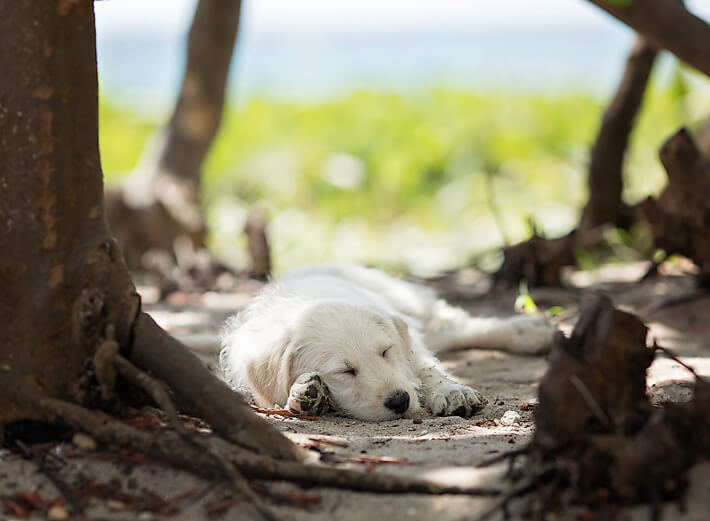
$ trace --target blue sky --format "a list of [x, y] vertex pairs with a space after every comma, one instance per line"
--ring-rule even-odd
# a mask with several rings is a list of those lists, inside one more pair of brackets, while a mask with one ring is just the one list
[[[507, 30], [515, 28], [597, 28], [614, 23], [608, 16], [584, 0], [348, 0], [245, 0], [244, 29], [259, 36], [286, 31], [306, 31], [311, 28], [339, 31], [386, 30], [391, 32], [439, 29], [464, 29]], [[196, 0], [108, 0], [96, 3], [98, 38], [160, 33], [167, 37], [182, 35], [188, 25]], [[710, 19], [710, 0], [687, 0], [688, 7], [706, 19]]]
[[[245, 99], [252, 95], [315, 99], [336, 96], [358, 88], [381, 89], [408, 92], [439, 85], [468, 89], [508, 89], [539, 92], [583, 91], [605, 96], [615, 87], [634, 35], [628, 28], [585, 0], [245, 0], [237, 54], [231, 73], [230, 90]], [[169, 108], [181, 76], [184, 54], [184, 40], [197, 0], [106, 0], [95, 3], [100, 77], [103, 91], [113, 96], [142, 101], [148, 107]], [[710, 20], [710, 0], [686, 0], [690, 8], [703, 17]]]

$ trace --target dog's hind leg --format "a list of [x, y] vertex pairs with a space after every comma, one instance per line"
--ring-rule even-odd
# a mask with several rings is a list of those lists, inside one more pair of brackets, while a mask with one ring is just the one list
[[288, 410], [293, 413], [311, 416], [318, 416], [326, 412], [330, 409], [330, 394], [327, 386], [316, 372], [302, 374], [293, 384], [290, 389], [287, 405]]
[[462, 309], [451, 306], [443, 300], [439, 300], [434, 308], [433, 317], [424, 332], [424, 339], [427, 346], [434, 352], [460, 348], [479, 348], [500, 349], [523, 354], [539, 354], [548, 351], [557, 332], [557, 328], [543, 316], [516, 316], [504, 318], [490, 317], [472, 317]]

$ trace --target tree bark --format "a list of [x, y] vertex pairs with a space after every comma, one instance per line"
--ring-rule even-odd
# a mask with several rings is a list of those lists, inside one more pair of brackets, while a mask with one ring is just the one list
[[195, 248], [203, 247], [206, 230], [203, 214], [200, 207], [200, 184], [202, 165], [220, 125], [223, 109], [228, 72], [239, 27], [241, 0], [199, 0], [187, 40], [187, 61], [179, 94], [172, 116], [160, 136], [145, 149], [144, 155], [130, 180], [121, 188], [111, 190], [107, 195], [107, 210], [112, 229], [123, 249], [129, 266], [138, 268], [142, 254], [151, 249], [171, 250], [176, 237], [187, 236]]
[[21, 1], [0, 4], [0, 89], [0, 245], [0, 275], [4, 292], [0, 298], [0, 364], [0, 424], [35, 416], [35, 411], [17, 406], [14, 393], [25, 387], [63, 398], [71, 396], [71, 385], [84, 359], [90, 356], [109, 322], [114, 325], [117, 342], [124, 345], [130, 340], [132, 323], [140, 304], [124, 265], [120, 252], [105, 225], [102, 202], [102, 183], [98, 146], [98, 106], [93, 8], [89, 2], [60, 3]]
[[183, 345], [171, 338], [140, 311], [140, 301], [121, 254], [105, 223], [98, 143], [98, 94], [93, 7], [92, 1], [39, 2], [22, 0], [0, 3], [0, 77], [13, 80], [0, 82], [0, 255], [0, 279], [3, 286], [0, 307], [0, 427], [24, 419], [54, 420], [62, 414], [50, 414], [38, 406], [37, 397], [76, 401], [81, 395], [77, 383], [87, 381], [85, 366], [91, 359], [102, 388], [111, 380], [98, 364], [97, 352], [112, 343], [145, 369], [161, 373], [178, 397], [186, 397], [192, 411], [210, 418], [216, 431], [245, 446], [285, 459], [299, 459], [300, 451], [270, 425], [253, 414], [237, 395], [204, 369]]
[[643, 37], [638, 37], [627, 59], [625, 70], [613, 100], [605, 111], [597, 137], [591, 151], [588, 177], [589, 199], [583, 211], [577, 233], [582, 234], [593, 228], [606, 223], [621, 224], [622, 210], [622, 190], [623, 186], [622, 173], [624, 158], [633, 124], [640, 107], [657, 52], [646, 41]]
[[617, 6], [606, 0], [588, 0], [632, 28], [649, 42], [654, 47], [658, 49], [667, 49], [687, 64], [710, 76], [710, 24], [690, 13], [679, 0], [631, 0], [627, 6]]

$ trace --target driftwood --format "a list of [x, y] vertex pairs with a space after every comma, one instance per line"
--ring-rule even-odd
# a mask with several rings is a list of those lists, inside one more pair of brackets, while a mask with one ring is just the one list
[[701, 282], [706, 283], [710, 274], [710, 242], [708, 238], [710, 231], [710, 201], [707, 196], [710, 191], [710, 160], [701, 154], [689, 132], [682, 129], [667, 140], [660, 150], [659, 155], [668, 175], [668, 185], [658, 199], [649, 198], [641, 204], [640, 211], [645, 219], [650, 223], [655, 243], [669, 253], [679, 253], [688, 257], [698, 265], [701, 275]]

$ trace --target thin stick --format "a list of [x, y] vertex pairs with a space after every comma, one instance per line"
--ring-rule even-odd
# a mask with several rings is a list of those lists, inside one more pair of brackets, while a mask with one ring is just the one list
[[681, 360], [675, 353], [668, 349], [659, 345], [654, 342], [654, 349], [661, 351], [672, 360], [678, 363], [692, 374], [696, 379], [704, 382], [705, 378], [697, 373], [694, 368], [690, 366]]
[[301, 419], [313, 421], [320, 420], [319, 416], [306, 415], [294, 413], [288, 410], [284, 409], [269, 409], [263, 408], [250, 404], [250, 407], [257, 412], [262, 414], [269, 415], [276, 415]]

